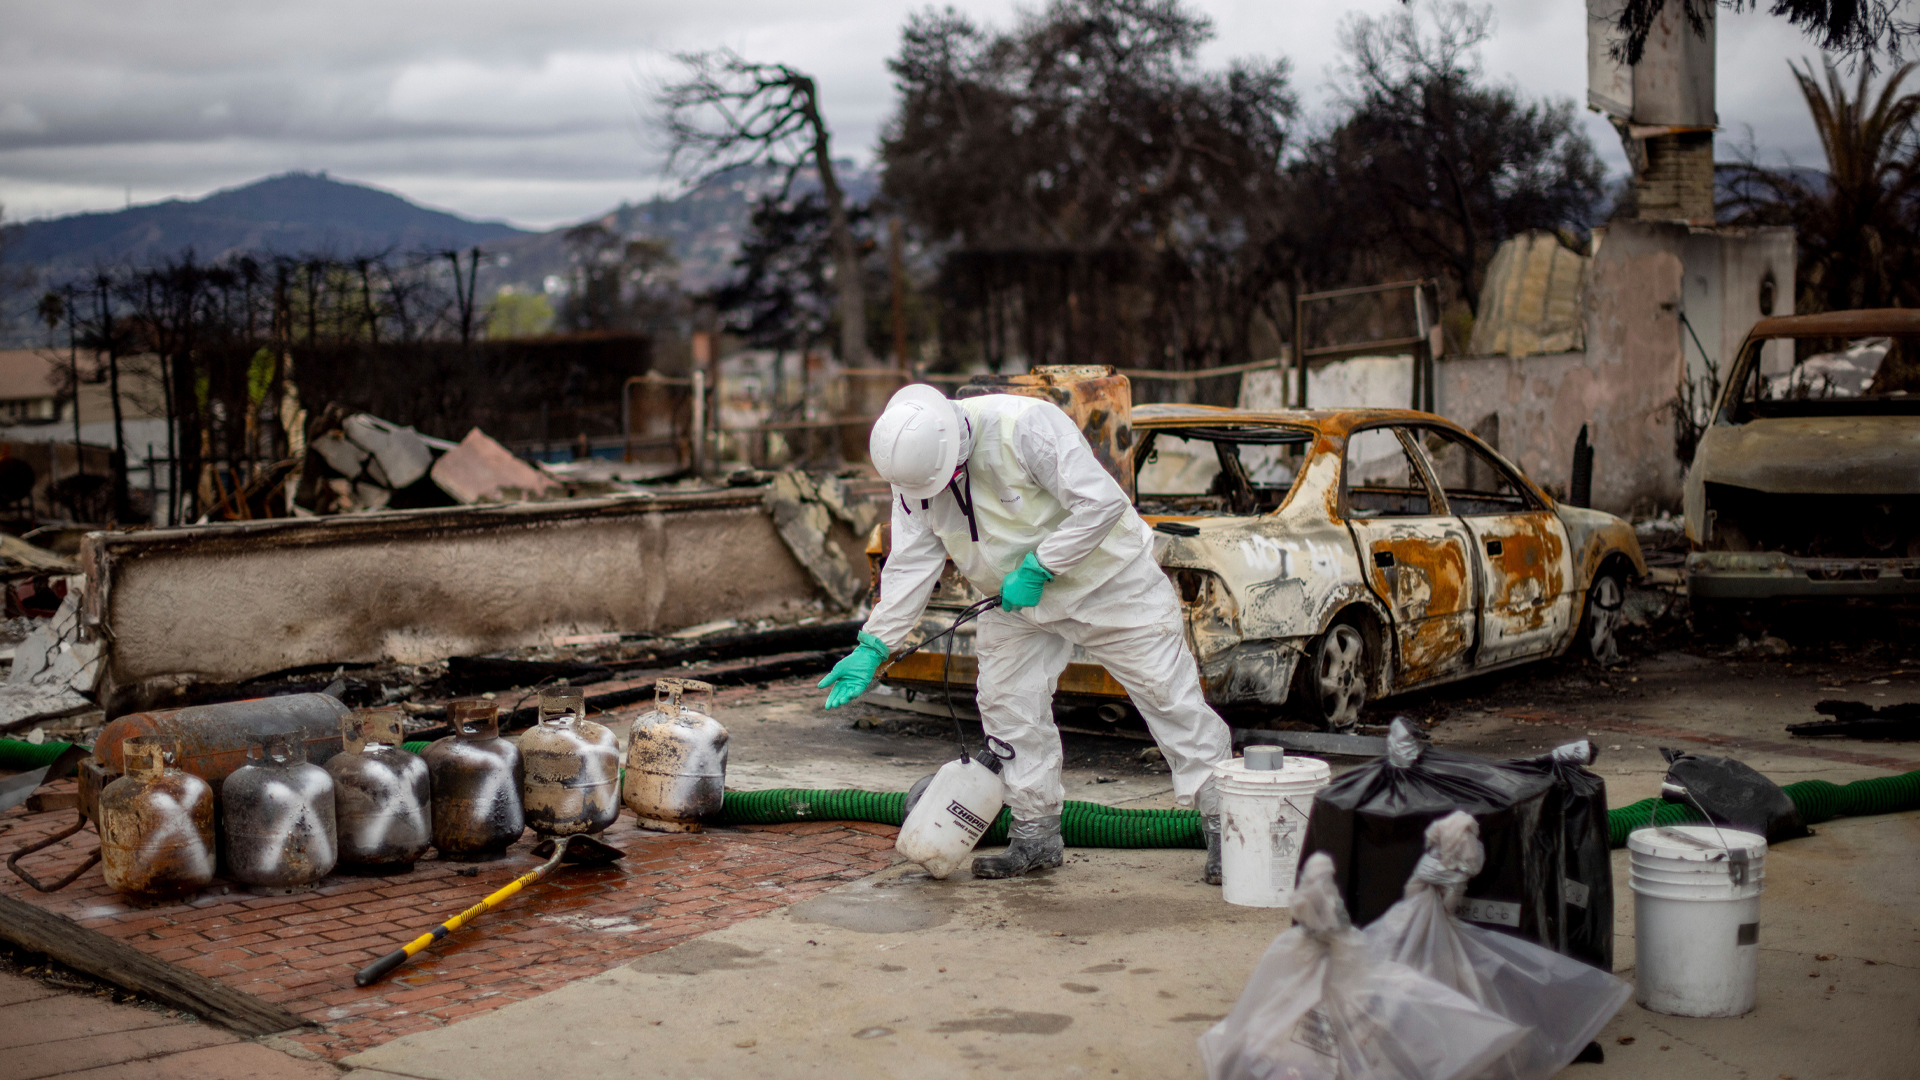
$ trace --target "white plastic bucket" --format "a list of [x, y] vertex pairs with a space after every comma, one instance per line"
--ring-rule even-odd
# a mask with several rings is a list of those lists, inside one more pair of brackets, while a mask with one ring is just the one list
[[1629, 836], [1629, 884], [1635, 896], [1637, 1001], [1652, 1012], [1688, 1017], [1733, 1017], [1753, 1010], [1756, 990], [1760, 897], [1764, 887], [1765, 838], [1751, 833], [1707, 825], [1638, 830]]
[[1289, 907], [1313, 796], [1330, 781], [1330, 768], [1325, 761], [1288, 754], [1278, 770], [1249, 769], [1240, 758], [1215, 767], [1216, 786], [1221, 796], [1223, 899], [1234, 905], [1258, 907]]

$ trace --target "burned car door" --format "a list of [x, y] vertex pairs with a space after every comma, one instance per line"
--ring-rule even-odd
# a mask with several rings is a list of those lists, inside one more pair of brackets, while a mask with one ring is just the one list
[[1401, 427], [1366, 428], [1348, 435], [1342, 477], [1341, 513], [1356, 543], [1370, 586], [1391, 610], [1398, 656], [1393, 683], [1398, 687], [1426, 681], [1463, 668], [1470, 654], [1475, 632], [1474, 585], [1470, 535], [1461, 522], [1450, 514], [1416, 463], [1417, 448]]
[[1473, 538], [1474, 557], [1482, 578], [1479, 644], [1472, 661], [1478, 667], [1552, 653], [1568, 635], [1576, 593], [1564, 523], [1524, 484], [1511, 475], [1507, 467], [1459, 432], [1429, 426], [1420, 431], [1422, 448], [1451, 513], [1464, 523]]

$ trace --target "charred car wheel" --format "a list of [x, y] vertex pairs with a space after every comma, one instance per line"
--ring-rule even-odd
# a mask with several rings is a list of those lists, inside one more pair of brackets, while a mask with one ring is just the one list
[[1617, 570], [1602, 570], [1589, 589], [1579, 639], [1589, 658], [1604, 667], [1618, 663], [1621, 658], [1618, 646], [1617, 631], [1623, 620], [1625, 584]]
[[1374, 672], [1368, 635], [1351, 621], [1338, 621], [1311, 643], [1300, 667], [1296, 694], [1308, 719], [1323, 724], [1331, 731], [1349, 731], [1358, 722]]

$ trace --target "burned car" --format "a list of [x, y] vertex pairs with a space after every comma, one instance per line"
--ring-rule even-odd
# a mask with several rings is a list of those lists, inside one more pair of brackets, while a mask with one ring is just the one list
[[1716, 603], [1786, 597], [1909, 596], [1920, 593], [1920, 311], [1887, 309], [1847, 311], [1763, 319], [1753, 328], [1730, 370], [1711, 423], [1702, 434], [1683, 488], [1689, 595], [1698, 612], [1710, 613]]
[[[1125, 477], [1140, 514], [1154, 527], [1155, 553], [1181, 595], [1187, 637], [1210, 701], [1224, 712], [1272, 714], [1278, 706], [1338, 731], [1354, 724], [1366, 701], [1560, 654], [1576, 647], [1606, 664], [1618, 657], [1614, 638], [1627, 583], [1646, 571], [1632, 527], [1609, 513], [1558, 505], [1497, 452], [1444, 418], [1413, 411], [1356, 409], [1256, 412], [1205, 406], [1158, 404], [1133, 407]], [[1110, 720], [1125, 708], [1125, 691], [1078, 649], [1056, 688], [1061, 705], [1103, 704]], [[922, 620], [921, 634], [937, 633], [979, 595], [949, 565]], [[905, 658], [886, 673], [886, 684], [939, 695], [947, 657], [934, 648]], [[949, 677], [957, 695], [972, 696], [972, 640], [965, 629], [956, 635]], [[868, 546], [876, 585], [888, 542], [883, 525]]]

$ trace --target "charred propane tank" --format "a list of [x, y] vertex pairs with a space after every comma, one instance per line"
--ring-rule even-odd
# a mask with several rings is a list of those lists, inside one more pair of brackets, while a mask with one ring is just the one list
[[108, 784], [99, 796], [97, 827], [101, 838], [102, 872], [109, 886], [117, 891], [139, 897], [163, 897], [193, 891], [211, 883], [215, 868], [214, 800], [209, 783], [176, 767], [178, 740], [170, 735], [128, 737], [120, 746], [126, 773]]
[[270, 734], [288, 734], [303, 746], [306, 759], [319, 765], [341, 749], [340, 721], [350, 711], [339, 700], [325, 693], [305, 693], [285, 696], [128, 714], [109, 722], [94, 741], [92, 755], [81, 762], [78, 770], [83, 814], [98, 823], [98, 798], [105, 787], [126, 771], [122, 747], [130, 738], [161, 734], [176, 739], [174, 766], [207, 782], [217, 794], [226, 778], [248, 762], [248, 753]]
[[619, 787], [620, 753], [617, 737], [606, 727], [586, 719], [585, 694], [577, 689], [544, 690], [539, 697], [539, 721], [519, 739], [519, 750], [523, 761], [524, 775], [521, 791], [528, 826], [546, 837], [602, 832], [616, 820], [620, 808]]
[[1131, 458], [1135, 443], [1131, 429], [1131, 389], [1129, 380], [1110, 365], [1061, 365], [1036, 367], [1027, 373], [1015, 375], [978, 375], [956, 390], [955, 399], [1000, 393], [1041, 398], [1061, 407], [1081, 430], [1100, 463], [1132, 498], [1135, 484]]
[[636, 813], [643, 827], [664, 831], [699, 832], [701, 819], [718, 813], [723, 805], [728, 733], [712, 716], [682, 705], [682, 695], [691, 692], [706, 692], [710, 709], [714, 687], [701, 681], [665, 678], [657, 681], [655, 709], [633, 720], [622, 792], [623, 802]]
[[403, 749], [404, 724], [397, 708], [358, 709], [341, 721], [343, 751], [329, 758], [325, 767], [334, 784], [340, 864], [361, 873], [399, 873], [410, 870], [431, 844], [429, 768], [423, 759]]
[[305, 760], [305, 747], [296, 734], [271, 735], [250, 750], [247, 763], [227, 776], [222, 787], [222, 821], [228, 872], [257, 893], [280, 894], [309, 890], [332, 870], [336, 862], [337, 842], [333, 782], [326, 770]]
[[501, 858], [524, 832], [525, 818], [521, 796], [523, 765], [518, 748], [499, 735], [498, 704], [484, 698], [464, 698], [448, 703], [449, 722], [455, 733], [431, 743], [421, 755], [430, 769], [433, 845], [444, 859], [459, 861], [485, 861]]

